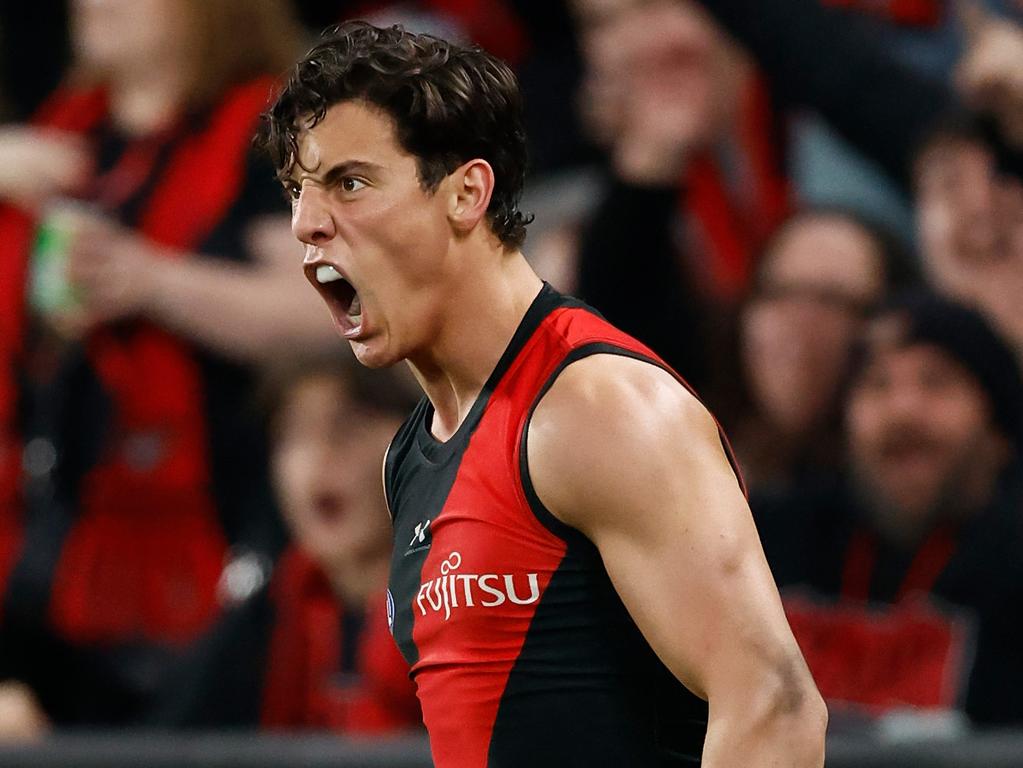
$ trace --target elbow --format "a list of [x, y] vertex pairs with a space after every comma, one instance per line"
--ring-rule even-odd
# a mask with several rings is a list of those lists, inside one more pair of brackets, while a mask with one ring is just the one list
[[808, 671], [798, 675], [792, 675], [772, 686], [769, 695], [770, 702], [767, 707], [768, 730], [773, 731], [775, 738], [788, 743], [788, 752], [793, 758], [792, 764], [809, 768], [819, 768], [824, 765], [825, 753], [825, 742], [828, 719], [827, 707]]
[[803, 704], [797, 718], [801, 751], [805, 757], [807, 766], [824, 766], [825, 756], [826, 735], [828, 720], [828, 711], [825, 703], [815, 686], [811, 683], [806, 699]]
[[743, 684], [729, 689], [732, 695], [709, 695], [710, 713], [704, 757], [705, 765], [775, 765], [790, 768], [823, 768], [825, 756], [825, 735], [828, 718], [826, 706], [802, 660], [798, 659], [755, 674], [744, 675]]

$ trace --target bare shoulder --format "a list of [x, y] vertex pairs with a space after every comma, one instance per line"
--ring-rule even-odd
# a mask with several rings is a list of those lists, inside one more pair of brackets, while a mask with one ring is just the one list
[[656, 436], [670, 426], [716, 432], [716, 425], [705, 407], [669, 372], [648, 362], [621, 355], [599, 354], [586, 357], [567, 366], [541, 400], [531, 422], [530, 441], [557, 438], [563, 431], [574, 435], [595, 437], [608, 432], [619, 440], [645, 440]]
[[704, 406], [670, 373], [650, 363], [623, 356], [602, 354], [585, 358], [567, 366], [537, 406], [529, 426], [527, 456], [532, 482], [541, 500], [560, 520], [585, 530], [589, 522], [621, 509], [623, 499], [642, 499], [652, 488], [669, 489], [705, 464], [721, 465], [732, 475], [721, 445], [716, 422]]

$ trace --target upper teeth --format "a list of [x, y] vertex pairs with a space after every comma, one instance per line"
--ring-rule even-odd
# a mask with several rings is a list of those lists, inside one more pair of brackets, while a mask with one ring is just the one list
[[343, 279], [343, 277], [332, 265], [319, 265], [316, 270], [316, 278], [318, 283], [324, 284]]

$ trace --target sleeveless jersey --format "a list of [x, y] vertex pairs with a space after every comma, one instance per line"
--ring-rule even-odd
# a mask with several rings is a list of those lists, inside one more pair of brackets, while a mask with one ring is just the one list
[[626, 355], [671, 370], [647, 348], [607, 323], [594, 311], [544, 285], [468, 415], [454, 435], [442, 444], [429, 433], [434, 409], [425, 398], [401, 428], [390, 446], [385, 463], [385, 488], [393, 519], [394, 541], [387, 612], [393, 634], [415, 680], [436, 768], [560, 768], [606, 766], [625, 768], [698, 765], [706, 729], [708, 706], [685, 688], [655, 656], [616, 594], [594, 544], [546, 510], [532, 489], [526, 459], [527, 426], [537, 403], [566, 365], [592, 354]]

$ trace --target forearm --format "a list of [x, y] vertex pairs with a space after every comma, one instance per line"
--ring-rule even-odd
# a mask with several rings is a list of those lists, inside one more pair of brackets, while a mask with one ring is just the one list
[[702, 765], [706, 768], [722, 768], [741, 765], [750, 768], [819, 768], [824, 765], [825, 748], [826, 709], [815, 688], [811, 685], [753, 693], [730, 706], [717, 706], [712, 702]]
[[579, 289], [581, 297], [605, 315], [609, 320], [654, 349], [677, 370], [684, 371], [687, 379], [697, 387], [705, 381], [702, 322], [691, 276], [682, 271], [674, 242], [672, 229], [678, 208], [678, 188], [633, 186], [620, 180], [613, 183], [606, 197], [581, 235], [579, 255]]
[[310, 286], [306, 285], [296, 264], [294, 275], [278, 268], [239, 265], [198, 256], [158, 260], [152, 266], [143, 313], [158, 324], [228, 356], [249, 361], [266, 360], [283, 351], [323, 347], [337, 341], [328, 315], [323, 309]]

